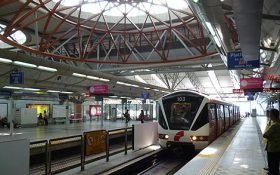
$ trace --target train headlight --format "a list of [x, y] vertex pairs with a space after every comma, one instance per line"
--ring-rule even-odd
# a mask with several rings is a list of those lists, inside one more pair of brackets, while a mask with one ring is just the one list
[[162, 139], [166, 139], [166, 141], [169, 137], [169, 135], [165, 134], [159, 134], [159, 138]]
[[195, 136], [191, 136], [191, 140], [194, 141], [198, 140], [197, 139], [197, 137]]

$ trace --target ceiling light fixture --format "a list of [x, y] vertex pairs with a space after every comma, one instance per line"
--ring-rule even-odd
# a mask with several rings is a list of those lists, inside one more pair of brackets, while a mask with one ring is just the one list
[[213, 27], [211, 23], [210, 22], [206, 22], [206, 25], [211, 34], [211, 35], [215, 36], [215, 32]]
[[12, 61], [13, 60], [2, 58], [0, 58], [0, 62], [5, 63], [11, 63]]
[[62, 91], [59, 93], [68, 94], [72, 94], [74, 92]]
[[14, 61], [14, 64], [21, 66], [32, 68], [35, 68], [38, 67], [34, 64], [27, 63], [19, 61]]
[[47, 90], [47, 92], [56, 93], [60, 92], [61, 91], [51, 90]]
[[57, 69], [43, 66], [38, 66], [38, 69], [47, 71], [52, 72], [56, 72], [57, 70]]
[[111, 80], [103, 78], [99, 78], [98, 80], [106, 82], [109, 82]]
[[34, 88], [23, 88], [23, 90], [32, 91], [40, 91], [40, 89]]
[[74, 73], [71, 75], [78, 77], [83, 77], [81, 78], [88, 77], [86, 75], [78, 73]]
[[214, 36], [214, 39], [218, 47], [221, 47], [221, 44], [217, 36]]
[[5, 86], [2, 88], [9, 89], [15, 89], [19, 90], [20, 89], [24, 89], [20, 87], [9, 86]]
[[86, 78], [96, 80], [100, 79], [98, 78], [100, 77], [91, 76], [86, 76]]

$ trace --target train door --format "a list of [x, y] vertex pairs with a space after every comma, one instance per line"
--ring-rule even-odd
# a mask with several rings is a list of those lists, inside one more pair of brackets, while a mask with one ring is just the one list
[[218, 129], [216, 110], [216, 105], [214, 104], [208, 104], [208, 109], [209, 125], [209, 143], [213, 142], [212, 141], [216, 139], [218, 133]]
[[217, 114], [218, 124], [218, 135], [221, 135], [224, 131], [225, 128], [224, 125], [225, 127], [224, 122], [224, 110], [223, 105], [221, 105], [217, 104], [216, 107]]
[[226, 131], [229, 127], [230, 125], [230, 121], [229, 106], [228, 105], [224, 105], [224, 112], [225, 116], [224, 114], [225, 118], [225, 129]]

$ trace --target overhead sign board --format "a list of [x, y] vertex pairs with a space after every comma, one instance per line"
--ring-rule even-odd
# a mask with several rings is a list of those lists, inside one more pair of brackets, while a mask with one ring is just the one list
[[237, 51], [233, 52], [228, 52], [227, 57], [227, 62], [229, 71], [230, 70], [238, 69], [255, 68], [260, 68], [260, 59], [258, 58], [255, 59], [257, 60], [253, 60], [247, 61], [243, 58], [242, 53], [241, 51]]
[[143, 100], [149, 99], [150, 95], [150, 93], [148, 92], [141, 92], [141, 98], [145, 99]]
[[11, 73], [10, 74], [10, 84], [23, 84], [24, 82], [24, 73], [22, 72], [13, 72]]
[[109, 92], [109, 90], [108, 85], [92, 85], [91, 87], [90, 85], [89, 92], [91, 94], [105, 94]]
[[263, 79], [261, 78], [240, 78], [240, 89], [254, 89], [263, 88]]

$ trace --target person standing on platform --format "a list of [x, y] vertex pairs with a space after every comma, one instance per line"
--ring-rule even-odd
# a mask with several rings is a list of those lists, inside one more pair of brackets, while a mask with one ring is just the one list
[[[268, 130], [272, 122], [271, 123], [270, 114], [270, 110], [266, 110], [267, 123], [265, 128], [264, 133]], [[267, 151], [267, 139], [265, 138], [263, 140], [263, 144], [265, 145], [265, 149], [264, 147], [265, 151]], [[269, 170], [267, 166], [263, 169], [267, 171]]]
[[124, 112], [124, 117], [126, 121], [126, 123], [128, 123], [130, 119], [130, 117], [129, 110], [126, 110], [125, 114]]
[[144, 124], [144, 111], [142, 109], [140, 115], [139, 113], [139, 118], [142, 124], [143, 122]]
[[45, 125], [48, 125], [48, 121], [47, 117], [46, 110], [44, 110], [44, 118], [43, 118], [45, 122]]
[[280, 155], [280, 128], [279, 111], [276, 109], [271, 109], [269, 113], [270, 113], [269, 117], [270, 115], [271, 124], [267, 130], [263, 135], [263, 137], [267, 139], [267, 154], [269, 173], [267, 174], [272, 175], [279, 175]]

